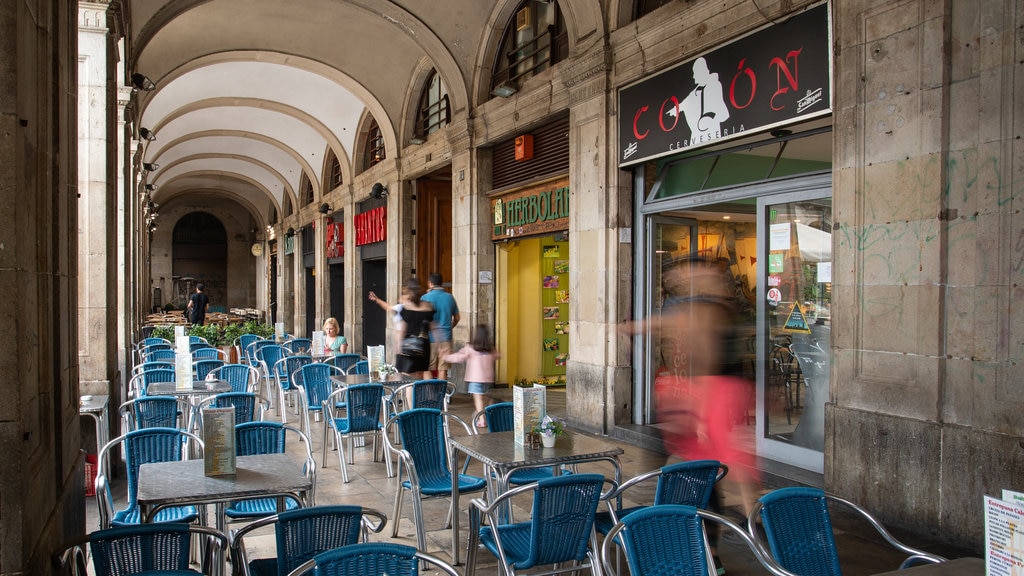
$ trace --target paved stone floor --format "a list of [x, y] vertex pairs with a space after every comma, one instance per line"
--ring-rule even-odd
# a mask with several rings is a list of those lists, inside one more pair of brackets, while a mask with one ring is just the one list
[[[325, 469], [321, 460], [322, 424], [314, 422], [311, 442], [314, 456], [320, 466], [317, 470], [316, 504], [348, 503], [376, 509], [388, 515], [389, 524], [381, 534], [371, 534], [370, 539], [416, 545], [411, 503], [407, 495], [403, 505], [398, 537], [390, 537], [396, 479], [387, 477], [383, 462], [373, 462], [370, 447], [356, 448], [354, 465], [349, 466], [350, 483], [342, 482], [337, 453], [328, 449]], [[893, 554], [868, 525], [837, 515], [835, 522], [845, 576], [868, 575], [895, 569], [903, 557]], [[447, 510], [447, 500], [425, 500], [424, 507], [428, 552], [450, 561], [451, 534], [444, 526]], [[720, 554], [728, 574], [738, 576], [766, 573], [738, 538], [726, 535], [720, 543]], [[623, 479], [657, 468], [665, 463], [664, 455], [616, 441], [625, 450], [621, 463]], [[975, 554], [895, 531], [905, 542], [951, 558]], [[273, 538], [269, 530], [247, 540], [247, 549], [253, 557], [273, 555]], [[724, 495], [725, 513], [737, 520], [743, 519], [737, 492], [726, 485]], [[472, 399], [467, 395], [455, 395], [450, 410], [468, 421], [473, 411]], [[565, 393], [558, 389], [550, 389], [548, 396], [548, 411], [559, 416], [565, 413]], [[495, 559], [483, 549], [479, 555], [477, 574], [489, 575], [498, 573]], [[763, 477], [764, 490], [795, 483], [766, 472]], [[466, 544], [468, 520], [466, 510], [468, 498], [461, 499], [461, 543]], [[114, 482], [114, 495], [120, 505], [125, 494], [123, 476]], [[89, 498], [88, 529], [93, 530], [97, 526], [94, 502]], [[611, 473], [607, 464], [582, 465], [580, 470]], [[511, 398], [510, 389], [496, 389], [493, 394], [497, 400]], [[634, 496], [639, 504], [652, 493], [638, 490]], [[463, 549], [459, 570], [464, 572], [466, 555]], [[471, 467], [470, 474], [481, 474], [479, 466]], [[289, 425], [300, 420], [289, 414]], [[280, 419], [273, 410], [267, 417]]]

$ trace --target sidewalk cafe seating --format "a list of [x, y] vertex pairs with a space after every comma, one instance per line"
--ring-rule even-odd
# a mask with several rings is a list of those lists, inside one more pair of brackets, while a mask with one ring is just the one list
[[423, 552], [411, 546], [393, 543], [380, 543], [375, 542], [350, 545], [319, 554], [292, 572], [287, 576], [301, 576], [314, 573], [320, 576], [338, 576], [354, 574], [385, 574], [391, 576], [415, 575], [421, 573], [417, 564], [428, 565], [449, 576], [460, 576], [453, 566], [435, 556]]
[[[327, 432], [329, 428], [333, 433], [338, 452], [339, 462], [344, 483], [348, 483], [349, 479], [346, 461], [346, 443], [348, 452], [347, 459], [349, 464], [353, 463], [354, 436], [372, 436], [374, 462], [378, 461], [377, 452], [382, 429], [380, 414], [384, 395], [384, 385], [377, 383], [369, 383], [347, 386], [339, 389], [330, 394], [322, 403], [322, 409], [325, 416], [323, 444], [322, 465], [326, 468]], [[393, 475], [390, 456], [386, 459], [388, 478]], [[343, 415], [333, 415], [337, 409]]]
[[687, 505], [668, 504], [647, 507], [627, 515], [610, 529], [601, 547], [601, 560], [606, 573], [617, 574], [611, 560], [611, 548], [623, 548], [630, 576], [707, 576], [714, 573], [714, 564], [708, 543], [705, 527], [708, 522], [717, 523], [745, 543], [764, 569], [774, 576], [798, 576], [778, 565], [759, 548], [757, 544], [740, 526], [723, 516]]
[[[72, 576], [127, 576], [151, 572], [163, 574], [211, 574], [219, 551], [226, 550], [228, 542], [227, 538], [219, 532], [210, 528], [182, 523], [164, 523], [160, 524], [140, 524], [99, 530], [63, 547], [54, 558], [55, 567], [65, 573], [69, 571]], [[201, 542], [204, 553], [200, 573], [190, 569], [190, 552], [193, 539]], [[87, 559], [92, 556], [92, 571], [88, 570]], [[87, 544], [90, 551], [84, 550]]]
[[[369, 531], [379, 533], [385, 526], [386, 516], [377, 510], [350, 505], [327, 505], [296, 509], [263, 518], [232, 532], [231, 543], [231, 557], [237, 573], [246, 576], [285, 576], [318, 554], [343, 546], [349, 546], [365, 540]], [[250, 559], [245, 546], [245, 539], [252, 531], [271, 525], [275, 528], [276, 557]]]
[[[587, 473], [553, 477], [507, 491], [489, 503], [475, 497], [470, 504], [469, 553], [467, 560], [467, 576], [475, 573], [478, 550], [481, 544], [496, 557], [504, 575], [511, 576], [543, 565], [561, 565], [543, 573], [548, 574], [577, 571], [582, 567], [588, 567], [593, 574], [601, 574], [597, 550], [590, 547], [596, 540], [593, 529], [593, 524], [598, 505], [617, 489], [616, 483], [600, 474]], [[502, 510], [513, 497], [532, 492], [533, 500], [531, 519], [522, 522], [504, 523]], [[482, 517], [487, 517], [488, 525], [482, 525]], [[611, 489], [601, 493], [607, 483]]]
[[[770, 550], [770, 555], [783, 567], [802, 576], [842, 576], [841, 568], [829, 510], [830, 504], [838, 504], [866, 520], [888, 544], [908, 555], [898, 568], [902, 569], [916, 564], [945, 562], [945, 558], [909, 546], [899, 541], [870, 513], [853, 502], [826, 493], [820, 489], [807, 487], [787, 487], [774, 490], [762, 496], [751, 510], [748, 519], [750, 533], [764, 550]], [[767, 548], [761, 543], [758, 525], [763, 529]]]

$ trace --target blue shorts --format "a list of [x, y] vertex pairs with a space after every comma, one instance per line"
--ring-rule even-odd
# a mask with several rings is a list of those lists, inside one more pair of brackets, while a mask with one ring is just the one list
[[492, 385], [491, 383], [486, 383], [469, 382], [467, 385], [467, 391], [472, 394], [485, 394], [491, 389]]

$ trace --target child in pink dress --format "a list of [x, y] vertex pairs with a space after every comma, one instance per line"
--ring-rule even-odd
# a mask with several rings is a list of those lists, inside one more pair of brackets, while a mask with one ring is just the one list
[[[495, 382], [495, 361], [498, 355], [494, 347], [489, 327], [485, 324], [479, 324], [475, 327], [470, 343], [456, 352], [445, 356], [444, 360], [449, 363], [466, 363], [465, 379], [469, 393], [473, 395], [475, 407], [477, 412], [481, 411], [490, 403], [487, 394]], [[478, 419], [475, 425], [480, 428], [487, 427], [484, 420]]]

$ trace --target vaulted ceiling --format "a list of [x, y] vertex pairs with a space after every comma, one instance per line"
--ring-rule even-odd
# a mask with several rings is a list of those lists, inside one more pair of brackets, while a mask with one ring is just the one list
[[219, 194], [236, 199], [265, 224], [272, 209], [281, 214], [287, 198], [294, 207], [304, 173], [318, 193], [326, 190], [322, 181], [329, 150], [339, 158], [346, 184], [362, 165], [353, 158], [369, 116], [379, 124], [389, 156], [409, 140], [416, 97], [430, 71], [436, 69], [448, 89], [453, 117], [467, 109], [475, 72], [491, 64], [477, 61], [492, 27], [500, 32], [518, 2], [388, 0], [122, 0], [118, 3], [125, 23], [125, 72], [143, 74], [157, 85], [153, 91], [136, 91], [132, 121], [135, 129], [145, 128], [155, 135], [153, 142], [140, 138], [141, 161], [159, 167], [144, 174], [145, 183], [153, 185], [152, 199], [161, 203], [189, 194]]

